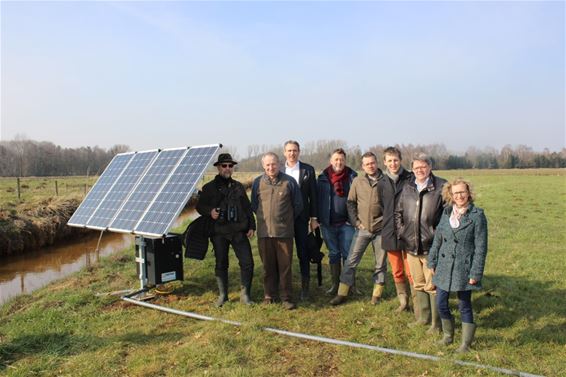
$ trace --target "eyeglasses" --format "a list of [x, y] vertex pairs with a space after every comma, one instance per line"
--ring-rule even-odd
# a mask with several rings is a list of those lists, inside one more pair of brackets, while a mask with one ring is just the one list
[[464, 196], [468, 194], [468, 192], [466, 191], [461, 191], [457, 192], [453, 192], [452, 195], [455, 196]]
[[411, 169], [414, 171], [418, 171], [425, 170], [429, 167], [427, 166], [416, 166]]
[[233, 168], [234, 165], [232, 164], [221, 164], [221, 167], [224, 168]]

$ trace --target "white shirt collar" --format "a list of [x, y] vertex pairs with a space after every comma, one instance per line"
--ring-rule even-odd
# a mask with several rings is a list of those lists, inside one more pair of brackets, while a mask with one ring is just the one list
[[291, 176], [295, 179], [297, 183], [299, 183], [300, 173], [300, 163], [298, 160], [294, 167], [289, 167], [286, 161], [285, 164], [285, 173]]
[[418, 192], [420, 192], [425, 189], [428, 185], [430, 180], [430, 175], [425, 181], [423, 184], [419, 184], [415, 178], [415, 183], [417, 187]]

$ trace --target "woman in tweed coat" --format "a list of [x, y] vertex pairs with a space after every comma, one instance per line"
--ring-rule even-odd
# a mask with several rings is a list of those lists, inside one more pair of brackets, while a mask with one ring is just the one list
[[468, 181], [461, 179], [457, 179], [444, 185], [443, 190], [443, 196], [448, 205], [444, 210], [440, 221], [436, 230], [433, 243], [428, 256], [428, 266], [433, 272], [433, 283], [437, 289], [437, 303], [444, 335], [439, 344], [447, 345], [453, 343], [454, 329], [454, 318], [451, 314], [448, 304], [449, 292], [457, 292], [462, 322], [462, 343], [456, 352], [468, 352], [474, 337], [476, 326], [473, 320], [471, 297], [471, 291], [481, 289], [481, 281], [483, 274], [487, 249], [488, 230], [486, 218], [482, 209], [477, 207], [473, 204], [474, 194]]

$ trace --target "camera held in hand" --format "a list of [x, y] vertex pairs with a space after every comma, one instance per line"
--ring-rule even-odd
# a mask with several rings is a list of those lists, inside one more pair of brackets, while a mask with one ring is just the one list
[[222, 223], [226, 222], [226, 211], [223, 209], [219, 207], [215, 209], [219, 214], [217, 220], [218, 222]]
[[221, 224], [233, 222], [237, 222], [238, 220], [238, 210], [236, 206], [232, 205], [229, 205], [225, 208], [216, 208], [216, 209], [219, 213], [219, 215], [217, 221]]

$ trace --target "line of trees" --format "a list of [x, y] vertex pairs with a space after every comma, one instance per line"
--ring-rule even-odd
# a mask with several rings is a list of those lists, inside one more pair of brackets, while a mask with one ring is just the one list
[[[20, 138], [14, 140], [0, 142], [0, 176], [10, 177], [45, 176], [98, 175], [103, 171], [115, 154], [128, 151], [129, 147], [125, 145], [116, 145], [108, 149], [96, 147], [63, 148], [50, 142], [41, 142]], [[470, 148], [463, 154], [450, 153], [443, 144], [420, 145], [402, 144], [396, 146], [401, 150], [405, 164], [409, 163], [411, 156], [418, 152], [424, 152], [430, 155], [433, 159], [435, 169], [467, 169], [478, 168], [487, 169], [510, 168], [566, 168], [566, 147], [559, 152], [548, 151], [536, 152], [524, 145], [513, 147], [508, 145], [499, 150], [492, 148]], [[328, 166], [330, 153], [337, 148], [343, 148], [347, 154], [347, 165], [359, 169], [361, 165], [361, 154], [367, 151], [357, 146], [349, 146], [343, 139], [310, 141], [301, 146], [301, 159], [311, 164], [320, 170]], [[282, 157], [283, 145], [248, 145], [247, 157], [239, 158], [236, 147], [226, 146], [222, 149], [222, 153], [231, 153], [233, 157], [239, 161], [238, 171], [262, 171], [260, 156], [271, 150]], [[374, 145], [368, 149], [376, 154], [379, 160], [383, 159], [382, 152], [387, 146]]]
[[[559, 152], [552, 152], [547, 149], [541, 152], [535, 152], [530, 147], [523, 145], [514, 147], [507, 145], [500, 150], [489, 147], [481, 149], [472, 146], [463, 154], [450, 153], [443, 144], [420, 145], [406, 144], [398, 144], [395, 146], [401, 150], [405, 163], [409, 163], [412, 156], [418, 152], [425, 152], [432, 157], [435, 169], [449, 170], [454, 169], [487, 169], [540, 168], [566, 168], [566, 147]], [[389, 146], [381, 145], [375, 145], [363, 151], [359, 146], [350, 146], [343, 140], [320, 140], [315, 142], [308, 142], [301, 146], [301, 159], [311, 164], [319, 170], [328, 166], [330, 153], [337, 148], [343, 148], [347, 154], [347, 165], [358, 169], [361, 165], [361, 155], [368, 150], [374, 152], [377, 156], [379, 161], [383, 159], [382, 151]], [[282, 157], [283, 145], [250, 145], [248, 149], [248, 156], [239, 162], [238, 167], [239, 171], [261, 171], [261, 162], [259, 157], [265, 152], [270, 151], [277, 153]]]
[[115, 154], [128, 151], [129, 147], [125, 145], [118, 145], [106, 150], [98, 147], [63, 148], [50, 142], [41, 142], [18, 138], [14, 140], [0, 142], [0, 176], [11, 177], [40, 176], [62, 176], [85, 175], [96, 175], [102, 172]]

